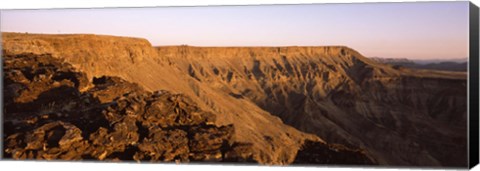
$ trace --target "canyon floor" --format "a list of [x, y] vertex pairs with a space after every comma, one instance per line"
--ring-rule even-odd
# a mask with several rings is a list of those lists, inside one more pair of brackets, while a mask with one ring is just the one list
[[174, 162], [210, 162], [253, 163], [274, 165], [309, 164], [412, 166], [441, 167], [467, 167], [467, 101], [466, 72], [456, 72], [400, 68], [374, 61], [345, 46], [297, 47], [212, 47], [168, 46], [154, 47], [145, 39], [124, 37], [80, 34], [58, 35], [2, 33], [4, 85], [4, 138], [4, 157], [16, 159], [40, 159]]

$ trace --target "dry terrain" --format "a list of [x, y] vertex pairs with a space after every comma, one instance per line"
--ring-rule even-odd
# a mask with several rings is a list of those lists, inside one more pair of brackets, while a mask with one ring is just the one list
[[[43, 134], [56, 129], [63, 129], [66, 135], [77, 137], [78, 142], [64, 142], [62, 136], [54, 143], [67, 153], [71, 150], [70, 144], [81, 143], [88, 153], [82, 155], [98, 159], [125, 159], [173, 161], [247, 161], [265, 164], [363, 164], [465, 167], [467, 163], [466, 108], [466, 73], [398, 68], [376, 62], [362, 56], [359, 52], [344, 46], [312, 47], [202, 47], [181, 46], [153, 47], [146, 39], [92, 35], [52, 35], [3, 33], [2, 38], [5, 79], [9, 78], [14, 81], [5, 81], [4, 93], [6, 100], [5, 125], [7, 133], [5, 150], [15, 158], [31, 158], [39, 155], [32, 154], [25, 148], [42, 150], [36, 141], [50, 141], [33, 139], [38, 131]], [[74, 90], [73, 104], [55, 103], [41, 100], [46, 91], [62, 93], [53, 91], [62, 85]], [[163, 141], [162, 136], [173, 136], [178, 138], [173, 144], [178, 151], [162, 152], [165, 156], [152, 152]], [[119, 142], [110, 141], [111, 145], [99, 148], [95, 137], [107, 137], [126, 136]], [[47, 113], [73, 113], [67, 117], [40, 122]], [[85, 127], [80, 122], [94, 116], [99, 117], [95, 127]], [[41, 69], [46, 63], [61, 62], [57, 67], [61, 68], [68, 64], [67, 69]], [[64, 82], [67, 77], [54, 74], [72, 72], [76, 81]], [[77, 102], [87, 96], [94, 104], [84, 104]], [[111, 107], [107, 104], [119, 104], [126, 99], [127, 106]], [[146, 110], [152, 108], [155, 101], [159, 103], [150, 116]], [[132, 113], [127, 112], [128, 105], [138, 103]], [[182, 100], [183, 106], [174, 100], [164, 100], [172, 96]], [[184, 115], [192, 121], [179, 119], [168, 120]], [[212, 134], [213, 140], [202, 138], [203, 134]], [[84, 117], [79, 110], [96, 109], [86, 112]], [[171, 109], [174, 113], [160, 114]], [[27, 108], [35, 105], [43, 108]], [[45, 154], [50, 148], [44, 147]], [[45, 58], [46, 62], [38, 62]]]

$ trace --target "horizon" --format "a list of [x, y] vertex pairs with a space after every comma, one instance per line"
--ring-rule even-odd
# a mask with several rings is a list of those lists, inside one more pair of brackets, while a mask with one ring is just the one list
[[2, 10], [0, 31], [5, 32], [11, 32], [35, 34], [89, 34], [141, 38], [148, 40], [154, 46], [178, 46], [185, 45], [199, 47], [275, 47], [298, 46], [345, 46], [357, 50], [366, 57], [399, 58], [418, 60], [447, 59], [461, 59], [468, 58], [468, 2], [418, 2], [414, 3], [389, 3], [278, 5], [228, 6], [133, 8], [75, 9], [27, 10]]

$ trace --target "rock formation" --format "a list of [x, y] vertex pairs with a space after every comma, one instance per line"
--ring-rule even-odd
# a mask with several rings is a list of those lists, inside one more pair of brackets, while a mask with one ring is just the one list
[[[202, 110], [189, 98], [180, 94], [173, 94], [167, 91], [148, 92], [138, 85], [116, 77], [103, 76], [89, 81], [84, 73], [76, 71], [71, 65], [47, 55], [22, 54], [16, 55], [7, 54], [3, 56], [5, 63], [4, 69], [5, 75], [5, 122], [4, 147], [5, 157], [16, 159], [39, 159], [128, 161], [175, 162], [245, 162], [256, 163], [260, 162], [254, 156], [253, 144], [237, 141], [233, 136], [236, 128], [232, 125], [215, 126], [216, 115]], [[350, 151], [350, 155], [360, 155], [367, 158], [366, 154], [355, 151]], [[338, 158], [331, 158], [338, 164], [349, 164]], [[372, 159], [361, 162], [367, 164], [375, 164]], [[324, 142], [316, 141], [320, 146], [329, 147]], [[336, 148], [332, 148], [326, 153], [337, 153]]]
[[[48, 55], [41, 55], [23, 54], [14, 56], [4, 55], [5, 86], [9, 88], [4, 90], [6, 103], [5, 110], [5, 156], [17, 159], [54, 159], [75, 160], [86, 159], [109, 160], [164, 161], [252, 161], [251, 145], [246, 145], [243, 151], [236, 148], [240, 142], [235, 142], [232, 136], [235, 131], [233, 125], [228, 125], [219, 127], [212, 124], [215, 120], [215, 116], [198, 108], [190, 99], [182, 95], [161, 91], [150, 93], [144, 90], [139, 86], [114, 77], [107, 77], [95, 78], [93, 83], [87, 81], [85, 74], [74, 71], [72, 67], [55, 59]], [[88, 90], [84, 88], [90, 84], [94, 84]]]
[[[139, 62], [133, 63], [128, 57], [128, 51], [117, 51], [118, 56], [104, 59], [102, 55], [111, 52], [111, 48], [127, 49], [128, 47], [120, 48], [122, 44], [136, 44], [140, 44], [145, 41], [141, 39], [123, 38], [108, 36], [86, 35], [47, 35], [3, 33], [2, 42], [5, 53], [14, 55], [23, 53], [42, 54], [49, 54], [56, 59], [60, 59], [72, 65], [75, 69], [85, 73], [89, 80], [106, 76], [115, 76], [139, 85], [147, 91], [167, 90], [174, 94], [183, 94], [189, 97], [203, 110], [217, 114], [215, 125], [220, 126], [234, 124], [235, 130], [234, 137], [239, 141], [252, 144], [253, 148], [254, 158], [261, 163], [268, 164], [287, 164], [293, 162], [296, 153], [303, 144], [304, 139], [309, 139], [317, 141], [324, 141], [316, 136], [298, 131], [294, 128], [284, 124], [281, 120], [262, 109], [252, 102], [247, 100], [237, 100], [231, 96], [211, 88], [204, 83], [198, 81], [185, 74], [156, 57], [156, 53], [151, 56], [145, 54]], [[134, 51], [156, 51], [148, 43], [138, 48]], [[94, 58], [91, 63], [84, 60], [78, 60], [79, 56], [86, 58]], [[265, 137], [270, 137], [272, 141], [265, 141]], [[113, 42], [108, 44], [103, 42]], [[68, 51], [65, 49], [73, 49]]]
[[466, 133], [466, 73], [396, 68], [370, 60], [359, 53], [347, 47], [255, 47], [245, 48], [229, 47], [225, 48], [217, 47], [198, 47], [178, 46], [176, 47], [158, 47], [158, 57], [197, 80], [226, 93], [239, 100], [250, 100], [265, 110], [279, 117], [287, 124], [307, 133], [314, 133], [328, 142], [343, 144], [349, 147], [366, 149], [382, 164], [395, 165], [438, 166], [466, 166]]
[[[221, 153], [224, 161], [254, 161], [265, 164], [316, 163], [333, 163], [341, 160], [341, 164], [356, 164], [377, 163], [385, 165], [444, 166], [466, 166], [466, 73], [397, 68], [370, 60], [350, 48], [341, 46], [321, 47], [195, 47], [186, 46], [153, 47], [145, 40], [141, 39], [91, 35], [39, 35], [3, 33], [2, 46], [7, 54], [18, 55], [23, 53], [46, 54], [71, 64], [76, 71], [85, 73], [83, 80], [93, 80], [76, 84], [72, 81], [58, 84], [76, 88], [80, 94], [86, 93], [103, 105], [119, 97], [108, 92], [127, 90], [117, 83], [107, 86], [116, 80], [125, 80], [131, 85], [131, 92], [143, 91], [152, 92], [166, 89], [171, 95], [180, 93], [206, 113], [210, 113], [217, 119], [204, 121], [210, 126], [197, 130], [206, 134], [194, 135], [200, 139], [207, 134], [212, 133], [210, 127], [231, 137], [234, 141]], [[171, 130], [156, 134], [147, 133], [151, 137], [163, 137], [167, 135], [177, 137], [187, 134], [190, 128], [179, 131]], [[164, 127], [176, 123], [168, 119], [179, 116], [160, 117], [151, 114], [151, 121]], [[211, 153], [190, 157], [189, 160], [206, 160], [219, 155], [218, 151], [208, 149]], [[147, 139], [148, 144], [165, 144], [162, 139]], [[164, 158], [137, 154], [135, 159]], [[327, 152], [329, 157], [321, 159], [307, 159]], [[141, 147], [151, 155], [154, 145], [146, 145]], [[144, 126], [137, 127], [138, 131], [157, 132]], [[96, 136], [114, 132], [93, 130]], [[202, 149], [202, 145], [188, 142], [189, 146]], [[180, 155], [184, 148], [171, 153]], [[236, 130], [228, 135], [230, 125]], [[68, 122], [56, 124], [65, 128]], [[127, 98], [130, 92], [120, 92]], [[340, 147], [325, 142], [345, 145]], [[179, 137], [177, 143], [186, 142]], [[113, 143], [111, 147], [124, 147]], [[23, 89], [15, 85], [11, 89]], [[338, 153], [329, 153], [332, 149]], [[192, 154], [196, 151], [189, 149]], [[141, 138], [137, 143], [143, 142]]]

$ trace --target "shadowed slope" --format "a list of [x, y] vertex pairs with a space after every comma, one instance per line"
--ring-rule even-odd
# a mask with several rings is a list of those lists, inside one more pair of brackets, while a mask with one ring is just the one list
[[178, 47], [158, 47], [159, 58], [188, 74], [192, 77], [232, 96], [241, 100], [248, 99], [254, 102], [262, 108], [279, 117], [286, 123], [306, 132], [317, 134], [328, 142], [334, 142], [368, 149], [381, 163], [395, 165], [462, 166], [466, 164], [466, 73], [423, 70], [398, 69], [367, 59], [357, 52], [347, 47], [338, 46], [334, 47], [201, 47], [176, 46]]

